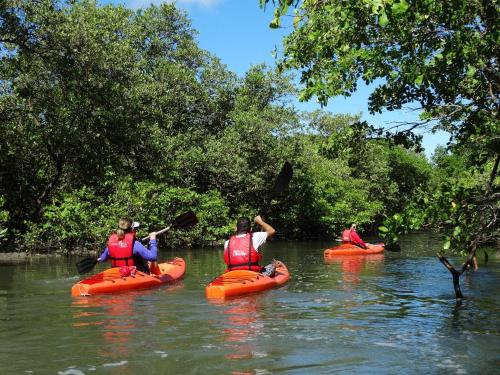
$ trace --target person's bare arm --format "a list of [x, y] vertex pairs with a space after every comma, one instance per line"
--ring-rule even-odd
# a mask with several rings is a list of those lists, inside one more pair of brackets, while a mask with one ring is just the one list
[[258, 215], [254, 218], [254, 222], [258, 225], [261, 226], [263, 230], [267, 233], [267, 237], [269, 238], [275, 235], [276, 234], [276, 230], [270, 225], [263, 220], [260, 215]]

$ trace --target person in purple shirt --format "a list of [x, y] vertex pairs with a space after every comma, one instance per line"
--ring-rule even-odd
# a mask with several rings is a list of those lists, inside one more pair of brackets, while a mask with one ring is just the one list
[[[119, 219], [118, 228], [110, 236], [108, 240], [108, 245], [97, 259], [101, 263], [110, 260], [113, 267], [121, 267], [136, 266], [138, 270], [145, 272], [150, 272], [144, 261], [156, 262], [157, 258], [157, 249], [156, 232], [149, 233], [149, 249], [135, 239], [135, 233], [131, 220], [127, 218]], [[129, 252], [132, 247], [132, 253]]]

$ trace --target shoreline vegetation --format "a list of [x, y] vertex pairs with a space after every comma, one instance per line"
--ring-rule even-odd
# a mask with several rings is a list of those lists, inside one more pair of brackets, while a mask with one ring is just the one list
[[[362, 234], [377, 234], [388, 244], [396, 244], [402, 234], [419, 229], [435, 229], [443, 234], [443, 252], [467, 255], [467, 264], [483, 244], [493, 243], [500, 247], [499, 129], [498, 116], [498, 63], [493, 52], [499, 49], [490, 31], [490, 15], [499, 13], [492, 7], [465, 1], [448, 9], [435, 0], [419, 6], [405, 1], [380, 3], [371, 7], [334, 1], [325, 14], [317, 7], [296, 9], [302, 15], [289, 38], [279, 70], [262, 64], [251, 67], [241, 78], [229, 70], [218, 57], [200, 48], [188, 15], [170, 3], [135, 11], [120, 5], [101, 5], [91, 0], [5, 1], [0, 8], [0, 119], [2, 126], [0, 141], [0, 245], [33, 254], [50, 249], [72, 253], [74, 249], [100, 249], [119, 217], [128, 216], [141, 223], [138, 238], [158, 229], [186, 210], [194, 210], [200, 221], [194, 228], [169, 232], [162, 240], [168, 247], [194, 247], [222, 241], [232, 232], [236, 217], [257, 215], [283, 163], [289, 160], [295, 173], [287, 189], [265, 202], [266, 220], [278, 229], [282, 240], [335, 238], [354, 221]], [[335, 114], [320, 110], [304, 113], [293, 106], [292, 98], [318, 95], [323, 103], [331, 96], [352, 92], [358, 79], [385, 78], [388, 85], [373, 91], [370, 110], [397, 109], [412, 101], [423, 104], [422, 124], [409, 124], [408, 128], [381, 129], [361, 120], [361, 115]], [[359, 26], [348, 14], [362, 14], [378, 33], [365, 36], [371, 43], [358, 43], [359, 32], [328, 31], [332, 44], [326, 47], [321, 28], [332, 23], [321, 18], [345, 19], [344, 28]], [[327, 55], [315, 54], [331, 71], [302, 71], [305, 88], [298, 89], [286, 68], [309, 66], [308, 40], [319, 36]], [[448, 147], [438, 147], [430, 161], [425, 156], [421, 144], [422, 136], [414, 133], [421, 125], [451, 132]], [[406, 48], [412, 53], [416, 27], [424, 34], [453, 19], [447, 27], [459, 30], [423, 44], [430, 48], [409, 61]], [[329, 87], [324, 77], [346, 77], [346, 50], [360, 55], [356, 78], [332, 80], [341, 86]], [[290, 4], [278, 0], [273, 26], [278, 27]], [[309, 36], [306, 21], [310, 17], [318, 31]], [[338, 59], [331, 62], [332, 46], [338, 46]], [[440, 258], [451, 272], [459, 275], [440, 253]], [[467, 27], [462, 19], [478, 24], [477, 28]], [[395, 60], [381, 62], [377, 58], [382, 55]], [[377, 52], [398, 45], [385, 55]], [[456, 40], [461, 34], [474, 41]]]

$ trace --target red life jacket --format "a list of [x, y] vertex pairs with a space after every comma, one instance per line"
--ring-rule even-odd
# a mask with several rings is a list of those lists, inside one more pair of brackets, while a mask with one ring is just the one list
[[135, 237], [135, 232], [125, 233], [125, 237], [121, 240], [119, 240], [116, 234], [112, 234], [109, 238], [108, 243], [108, 247], [109, 257], [111, 261], [111, 267], [134, 266], [135, 264], [133, 257], [133, 248]]
[[257, 272], [259, 273], [262, 267], [258, 264], [262, 257], [262, 255], [254, 249], [252, 238], [252, 233], [248, 233], [243, 237], [234, 236], [230, 237], [228, 245], [224, 252], [224, 258], [225, 262], [228, 266], [228, 271], [235, 270], [249, 270]]
[[351, 230], [349, 229], [347, 229], [342, 232], [342, 242], [345, 243], [352, 243], [351, 236]]

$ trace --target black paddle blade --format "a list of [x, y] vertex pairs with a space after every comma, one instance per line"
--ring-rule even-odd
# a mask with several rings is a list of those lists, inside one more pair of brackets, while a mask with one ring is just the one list
[[177, 217], [174, 221], [171, 226], [171, 228], [186, 228], [195, 225], [198, 221], [196, 215], [193, 211], [189, 211]]
[[90, 271], [94, 268], [97, 263], [97, 259], [95, 258], [88, 257], [83, 259], [76, 263], [76, 266], [79, 274], [82, 274], [86, 273]]
[[283, 166], [277, 178], [274, 186], [272, 190], [272, 195], [276, 195], [286, 189], [290, 181], [293, 176], [293, 169], [291, 165], [288, 161], [286, 161]]
[[[156, 232], [158, 236], [159, 235], [162, 234], [172, 229], [186, 228], [196, 224], [198, 220], [194, 212], [193, 211], [189, 211], [175, 218], [171, 225], [161, 230]], [[148, 240], [149, 236], [142, 238], [141, 242], [142, 241], [144, 241]]]

